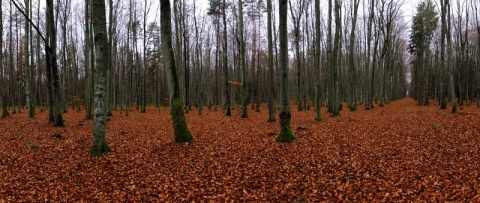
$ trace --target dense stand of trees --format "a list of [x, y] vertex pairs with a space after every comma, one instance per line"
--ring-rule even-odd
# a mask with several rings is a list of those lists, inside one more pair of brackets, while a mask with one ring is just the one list
[[[195, 107], [200, 114], [205, 106], [212, 111], [220, 108], [228, 115], [236, 115], [230, 111], [241, 111], [241, 117], [248, 117], [248, 104], [258, 112], [262, 103], [268, 104], [270, 122], [276, 121], [274, 113], [282, 95], [292, 95], [298, 110], [309, 110], [312, 105], [318, 110], [315, 120], [321, 121], [320, 108], [326, 104], [331, 115], [339, 115], [342, 109], [341, 102], [347, 102], [350, 110], [361, 108], [369, 109], [386, 104], [390, 101], [408, 96], [415, 97], [420, 105], [439, 105], [442, 109], [451, 104], [455, 113], [457, 105], [469, 105], [475, 100], [480, 108], [480, 3], [476, 1], [426, 0], [420, 2], [412, 19], [405, 19], [402, 1], [390, 0], [316, 1], [306, 0], [275, 1], [249, 0], [210, 0], [206, 6], [192, 0], [173, 0], [171, 6], [173, 66], [168, 66], [160, 23], [161, 16], [160, 2], [145, 0], [108, 0], [105, 5], [107, 26], [105, 67], [98, 69], [97, 31], [94, 24], [96, 4], [91, 0], [76, 3], [69, 0], [48, 1], [10, 0], [1, 2], [0, 74], [2, 119], [27, 108], [31, 118], [38, 111], [49, 109], [49, 120], [57, 126], [63, 126], [62, 113], [72, 110], [85, 110], [86, 119], [94, 119], [95, 96], [99, 73], [103, 73], [107, 115], [116, 110], [126, 115], [133, 110], [146, 111], [146, 106], [169, 106], [174, 102], [168, 92], [171, 71], [168, 67], [174, 67], [179, 86], [178, 90], [185, 113]], [[285, 23], [286, 35], [278, 28]], [[283, 81], [284, 68], [290, 73]], [[286, 90], [281, 90], [285, 82], [290, 84]], [[283, 42], [286, 46], [287, 52], [279, 47]], [[284, 115], [286, 111], [280, 109], [280, 115]], [[285, 6], [286, 10], [279, 10], [280, 6]]]

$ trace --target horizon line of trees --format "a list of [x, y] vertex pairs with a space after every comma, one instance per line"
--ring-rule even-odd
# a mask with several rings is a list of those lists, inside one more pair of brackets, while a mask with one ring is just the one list
[[[286, 79], [290, 85], [286, 91], [294, 100], [299, 111], [326, 106], [332, 115], [340, 115], [341, 102], [347, 102], [349, 110], [357, 110], [361, 104], [367, 109], [385, 105], [390, 101], [410, 96], [416, 99], [421, 106], [436, 102], [444, 109], [449, 99], [453, 106], [468, 105], [475, 100], [480, 108], [480, 3], [475, 1], [425, 0], [418, 5], [410, 28], [406, 22], [402, 12], [402, 2], [393, 0], [355, 0], [348, 2], [337, 0], [322, 1], [314, 0], [289, 0], [287, 7], [287, 23], [288, 73]], [[280, 100], [282, 81], [281, 82], [279, 15], [267, 10], [278, 11], [279, 2], [258, 0], [210, 0], [208, 10], [199, 9], [198, 1], [172, 0], [172, 32], [174, 61], [185, 112], [190, 112], [194, 106], [201, 115], [204, 106], [212, 110], [221, 109], [228, 113], [231, 109], [242, 110], [242, 117], [248, 117], [247, 107], [257, 112], [264, 103], [269, 106], [269, 121], [275, 121], [274, 111]], [[8, 0], [1, 3], [0, 102], [3, 118], [27, 108], [31, 117], [35, 116], [35, 106], [44, 112], [52, 102], [56, 104], [52, 116], [54, 123], [70, 109], [85, 109], [87, 119], [93, 119], [95, 74], [95, 40], [92, 16], [94, 9], [90, 0], [77, 4], [67, 0], [53, 1], [53, 24], [49, 24], [39, 1]], [[134, 108], [144, 113], [146, 105], [167, 106], [171, 103], [168, 95], [167, 78], [162, 47], [159, 6], [154, 0], [107, 0], [106, 5], [108, 54], [109, 58], [106, 71], [106, 107], [108, 116], [114, 109], [126, 114]], [[51, 47], [58, 58], [49, 58], [47, 52]], [[57, 30], [45, 40], [40, 33], [47, 33]], [[59, 44], [47, 47], [43, 41]], [[319, 110], [315, 120], [322, 120]], [[47, 68], [58, 63], [55, 69]]]

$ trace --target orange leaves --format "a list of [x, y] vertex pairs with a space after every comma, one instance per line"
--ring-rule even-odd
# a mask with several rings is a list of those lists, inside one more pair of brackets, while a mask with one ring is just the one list
[[[360, 109], [354, 112], [342, 111], [340, 117], [329, 117], [323, 108], [324, 122], [314, 122], [315, 111], [292, 112], [292, 128], [298, 140], [290, 144], [279, 144], [269, 133], [279, 131], [279, 123], [267, 123], [267, 110], [263, 108], [260, 113], [250, 111], [248, 119], [240, 119], [240, 113], [234, 109], [232, 117], [225, 117], [221, 111], [216, 112], [205, 110], [203, 117], [192, 111], [186, 115], [189, 127], [195, 139], [194, 143], [186, 145], [177, 145], [174, 140], [168, 109], [155, 110], [150, 108], [145, 115], [133, 110], [127, 118], [116, 111], [108, 124], [107, 138], [113, 152], [101, 157], [92, 158], [86, 153], [91, 143], [92, 121], [83, 121], [84, 112], [69, 111], [65, 116], [65, 128], [53, 128], [47, 123], [46, 112], [33, 119], [27, 119], [27, 114], [16, 114], [0, 122], [0, 202], [39, 201], [105, 202], [116, 201], [149, 202], [335, 202], [343, 201], [358, 202], [414, 202], [418, 201], [437, 202], [466, 202], [480, 199], [480, 145], [479, 129], [480, 109], [464, 107], [464, 114], [451, 114], [436, 107], [417, 107], [415, 101], [406, 99], [368, 111]], [[25, 143], [29, 140], [36, 145], [37, 149], [29, 149]], [[55, 133], [61, 134], [61, 138], [51, 137]]]

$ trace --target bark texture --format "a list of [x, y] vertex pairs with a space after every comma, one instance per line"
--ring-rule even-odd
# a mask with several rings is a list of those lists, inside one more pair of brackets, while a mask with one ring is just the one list
[[169, 95], [171, 106], [171, 114], [172, 118], [175, 137], [175, 142], [180, 143], [188, 142], [192, 142], [193, 138], [191, 134], [188, 129], [185, 117], [183, 110], [183, 102], [181, 97], [178, 79], [176, 70], [175, 63], [172, 46], [171, 16], [170, 0], [160, 0], [161, 20], [161, 30], [163, 58], [165, 69], [167, 73], [167, 82]]
[[93, 0], [93, 20], [95, 52], [95, 65], [96, 69], [95, 80], [94, 113], [93, 144], [89, 151], [90, 155], [94, 156], [98, 156], [111, 151], [108, 146], [106, 138], [107, 112], [106, 106], [107, 104], [107, 94], [106, 87], [107, 83], [108, 55], [108, 44], [106, 26], [106, 21], [105, 0]]
[[280, 5], [279, 14], [280, 18], [279, 25], [279, 31], [280, 53], [280, 66], [281, 72], [280, 79], [281, 91], [280, 120], [281, 130], [279, 136], [277, 137], [277, 141], [282, 142], [292, 142], [295, 138], [291, 129], [290, 123], [291, 119], [291, 113], [289, 100], [288, 81], [288, 48], [287, 15], [288, 17], [287, 8], [287, 0], [280, 0]]

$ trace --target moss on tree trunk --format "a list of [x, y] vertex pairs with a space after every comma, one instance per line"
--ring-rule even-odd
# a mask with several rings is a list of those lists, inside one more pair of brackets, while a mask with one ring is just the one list
[[181, 98], [175, 98], [172, 102], [171, 111], [174, 130], [175, 140], [176, 143], [193, 142], [193, 138], [187, 127], [185, 116], [184, 117], [183, 104]]

